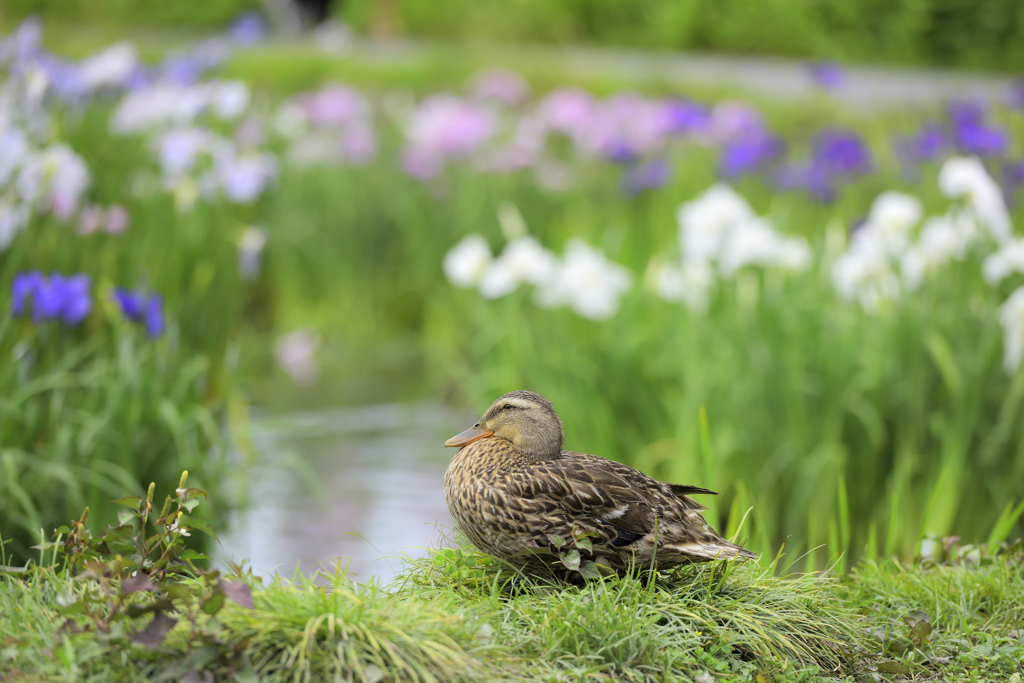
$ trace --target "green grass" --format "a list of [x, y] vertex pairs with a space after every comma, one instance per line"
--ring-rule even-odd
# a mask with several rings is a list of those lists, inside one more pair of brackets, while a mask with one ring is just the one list
[[88, 510], [39, 547], [38, 561], [10, 568], [0, 540], [0, 681], [253, 681], [402, 680], [422, 682], [520, 680], [569, 681], [738, 681], [790, 683], [853, 681], [894, 673], [894, 680], [1014, 681], [1024, 667], [1024, 543], [1000, 544], [991, 551], [949, 539], [927, 559], [905, 564], [896, 560], [866, 561], [851, 572], [793, 573], [790, 558], [683, 566], [667, 571], [595, 578], [578, 585], [528, 576], [454, 538], [406, 563], [390, 584], [356, 583], [340, 566], [308, 575], [259, 577], [235, 564], [226, 572], [200, 566], [205, 557], [186, 545], [187, 532], [214, 533], [195, 511], [208, 498], [185, 474], [160, 508], [152, 483], [144, 497], [118, 498], [118, 526], [91, 533]]
[[[411, 564], [391, 587], [355, 584], [341, 571], [254, 584], [254, 611], [228, 603], [217, 616], [221, 649], [242, 651], [234, 669], [220, 661], [214, 647], [189, 647], [188, 622], [183, 620], [159, 647], [107, 647], [103, 637], [64, 630], [59, 607], [84, 586], [46, 569], [0, 578], [0, 681], [169, 680], [195, 669], [211, 671], [220, 680], [303, 681], [336, 680], [405, 680], [690, 681], [710, 673], [712, 681], [862, 681], [872, 672], [892, 673], [890, 680], [1009, 681], [1023, 673], [1024, 568], [1019, 552], [946, 565], [868, 562], [846, 576], [829, 573], [781, 578], [756, 565], [689, 567], [651, 581], [612, 578], [579, 587], [560, 587], [516, 577], [473, 549], [440, 549]], [[130, 625], [141, 628], [148, 617]]]

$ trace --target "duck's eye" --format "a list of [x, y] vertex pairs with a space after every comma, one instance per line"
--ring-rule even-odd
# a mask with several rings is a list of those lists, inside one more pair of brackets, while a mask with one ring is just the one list
[[503, 407], [504, 410], [508, 410], [513, 409], [516, 407], [511, 404], [505, 404]]

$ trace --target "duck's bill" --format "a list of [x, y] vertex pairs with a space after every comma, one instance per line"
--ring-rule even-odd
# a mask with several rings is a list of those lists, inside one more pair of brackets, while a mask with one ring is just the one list
[[461, 447], [483, 438], [489, 437], [493, 435], [493, 431], [482, 427], [474, 426], [452, 437], [445, 442], [445, 447]]

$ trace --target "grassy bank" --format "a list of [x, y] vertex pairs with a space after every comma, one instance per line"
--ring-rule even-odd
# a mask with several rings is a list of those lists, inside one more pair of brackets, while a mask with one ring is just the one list
[[947, 564], [870, 561], [846, 575], [796, 575], [781, 579], [759, 566], [686, 568], [651, 581], [609, 579], [578, 587], [551, 586], [515, 577], [472, 549], [441, 549], [414, 563], [391, 586], [356, 585], [340, 570], [261, 583], [252, 576], [233, 579], [251, 585], [252, 608], [228, 601], [211, 617], [197, 607], [203, 597], [202, 583], [186, 583], [174, 599], [193, 602], [194, 619], [170, 612], [178, 621], [157, 644], [138, 636], [153, 618], [149, 615], [117, 621], [111, 631], [78, 632], [91, 624], [68, 607], [94, 587], [92, 581], [34, 567], [24, 574], [0, 576], [0, 681], [208, 680], [243, 681], [345, 680], [758, 681], [918, 680], [1015, 681], [1024, 673], [1024, 636], [1020, 628], [1024, 606], [1024, 566], [1020, 550]]

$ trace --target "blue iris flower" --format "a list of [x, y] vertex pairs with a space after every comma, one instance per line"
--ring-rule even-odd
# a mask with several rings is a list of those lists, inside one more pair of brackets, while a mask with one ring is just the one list
[[129, 320], [137, 322], [142, 320], [143, 312], [143, 298], [141, 294], [135, 293], [125, 289], [115, 288], [114, 293], [114, 299], [119, 306], [124, 317]]
[[731, 179], [761, 170], [784, 151], [784, 145], [780, 139], [772, 135], [759, 132], [753, 135], [743, 137], [728, 144], [723, 148], [719, 161], [719, 172], [721, 176]]
[[70, 326], [76, 326], [88, 317], [92, 309], [91, 280], [88, 275], [79, 274], [64, 279], [64, 300], [60, 315], [63, 321]]
[[1004, 130], [981, 123], [968, 123], [955, 125], [955, 139], [957, 147], [963, 152], [983, 156], [1002, 156], [1009, 150], [1010, 142], [1009, 136]]
[[952, 124], [953, 139], [957, 148], [964, 153], [998, 157], [1006, 154], [1010, 146], [1010, 137], [1004, 129], [990, 125], [986, 122], [987, 108], [983, 102], [975, 100], [952, 101], [947, 107], [947, 112]]
[[21, 317], [30, 301], [33, 322], [59, 319], [69, 326], [76, 326], [86, 319], [92, 310], [91, 278], [83, 274], [68, 276], [56, 273], [46, 278], [37, 271], [17, 274], [11, 284], [12, 315]]
[[803, 190], [820, 202], [827, 204], [835, 201], [837, 194], [836, 182], [831, 173], [813, 163], [783, 166], [776, 170], [774, 177], [776, 185], [782, 190]]
[[149, 336], [154, 339], [162, 335], [165, 329], [162, 297], [156, 294], [145, 294], [118, 288], [114, 290], [114, 299], [120, 308], [123, 316], [130, 321], [143, 323]]
[[856, 132], [840, 129], [832, 129], [823, 131], [817, 135], [813, 143], [813, 164], [833, 176], [853, 176], [871, 172], [873, 165], [871, 153], [861, 137]]
[[147, 332], [150, 337], [155, 339], [163, 334], [165, 326], [162, 297], [152, 293], [147, 299], [145, 315], [145, 324]]
[[624, 191], [631, 196], [635, 196], [645, 190], [661, 187], [671, 179], [672, 167], [667, 160], [659, 158], [629, 167], [623, 174], [621, 182]]
[[42, 274], [38, 271], [32, 271], [30, 272], [20, 273], [16, 274], [12, 282], [11, 289], [11, 311], [13, 316], [20, 317], [24, 312], [26, 307], [43, 278]]
[[703, 133], [710, 129], [712, 122], [712, 115], [706, 107], [692, 102], [678, 100], [669, 103], [667, 111], [668, 127], [671, 132], [688, 134], [695, 133]]

